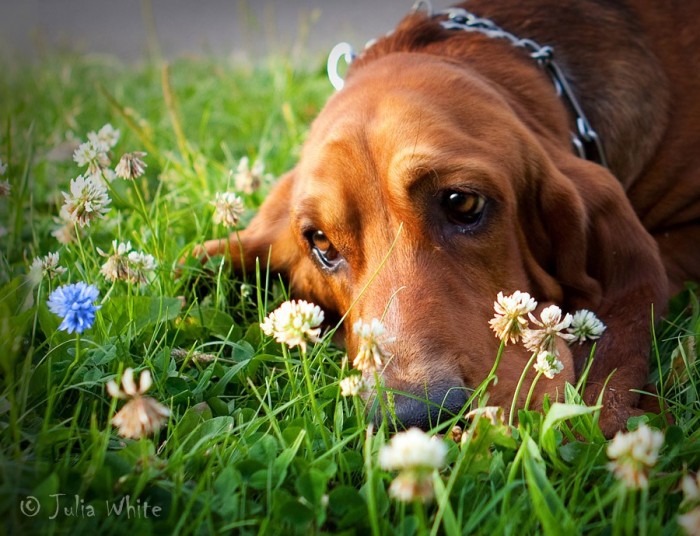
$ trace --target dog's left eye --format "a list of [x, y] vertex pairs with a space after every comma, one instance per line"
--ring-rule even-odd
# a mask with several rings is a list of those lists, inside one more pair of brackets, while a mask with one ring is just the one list
[[328, 268], [334, 268], [341, 258], [337, 250], [326, 235], [320, 229], [307, 233], [307, 237], [314, 253], [324, 266]]
[[486, 198], [474, 192], [452, 191], [448, 191], [443, 194], [442, 204], [449, 220], [458, 225], [472, 226], [477, 224], [480, 220], [486, 205]]

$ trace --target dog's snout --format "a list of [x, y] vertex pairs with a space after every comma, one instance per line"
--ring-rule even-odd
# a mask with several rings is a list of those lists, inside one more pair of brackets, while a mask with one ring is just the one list
[[397, 392], [392, 393], [393, 404], [390, 404], [390, 410], [384, 416], [382, 411], [376, 411], [374, 420], [379, 424], [386, 417], [392, 429], [401, 430], [416, 427], [427, 431], [459, 414], [463, 409], [469, 397], [470, 391], [464, 387], [458, 387], [439, 385], [425, 389]]

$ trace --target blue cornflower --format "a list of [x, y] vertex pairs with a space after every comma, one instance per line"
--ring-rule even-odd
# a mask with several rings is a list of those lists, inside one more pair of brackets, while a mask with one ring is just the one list
[[92, 304], [99, 296], [99, 290], [94, 286], [81, 282], [65, 285], [58, 288], [51, 293], [47, 302], [50, 311], [64, 319], [58, 329], [71, 333], [75, 332], [79, 334], [92, 327], [95, 319], [95, 312], [102, 306]]

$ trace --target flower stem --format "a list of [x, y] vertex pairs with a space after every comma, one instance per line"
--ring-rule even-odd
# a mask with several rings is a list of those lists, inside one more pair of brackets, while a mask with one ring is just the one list
[[161, 253], [158, 242], [158, 236], [155, 228], [152, 223], [147, 210], [144, 199], [137, 181], [132, 181], [135, 193], [140, 205], [140, 210], [152, 235], [152, 238], [157, 259], [160, 265], [163, 261], [163, 256]]
[[426, 521], [425, 508], [423, 502], [419, 499], [413, 500], [413, 510], [416, 516], [418, 523], [417, 530], [417, 534], [426, 534], [428, 533]]
[[363, 417], [364, 413], [364, 409], [361, 404], [358, 396], [352, 396], [353, 401], [353, 405], [356, 416], [358, 430], [363, 430], [366, 425], [365, 421]]
[[282, 344], [283, 358], [285, 367], [289, 380], [291, 387], [290, 400], [297, 396], [298, 390], [296, 379], [296, 375], [291, 367], [291, 358], [288, 350], [286, 346]]
[[303, 370], [312, 409], [312, 411], [318, 423], [323, 441], [326, 449], [330, 449], [331, 443], [327, 433], [326, 428], [323, 421], [321, 413], [316, 400], [314, 385], [312, 380], [308, 357], [304, 347], [301, 351]]
[[507, 515], [510, 511], [510, 499], [514, 484], [518, 475], [521, 474], [521, 469], [523, 457], [525, 456], [525, 445], [521, 444], [510, 467], [506, 481], [505, 492], [501, 506], [501, 515]]
[[116, 278], [112, 283], [110, 287], [103, 298], [100, 302], [100, 304], [105, 305], [103, 304], [107, 303], [110, 296], [115, 287], [116, 283]]
[[514, 416], [516, 409], [518, 399], [525, 379], [533, 363], [536, 358], [536, 353], [533, 354], [528, 362], [522, 372], [514, 393], [513, 399], [510, 410], [508, 423], [509, 427], [513, 425]]
[[[352, 396], [352, 403], [356, 418], [357, 422], [358, 431], [364, 430], [366, 426], [365, 419], [366, 412], [365, 414], [364, 408], [360, 402], [360, 396]], [[343, 364], [341, 366], [341, 377], [347, 377], [349, 372], [348, 368], [350, 363], [346, 360], [343, 360]]]
[[77, 223], [74, 223], [74, 228], [80, 256], [83, 264], [83, 271], [84, 269], [86, 274], [88, 270], [87, 260], [83, 246], [82, 241], [80, 234], [80, 229]]
[[375, 369], [373, 372], [374, 378], [374, 387], [376, 395], [376, 399], [378, 403], [377, 410], [382, 417], [382, 421], [387, 423], [390, 428], [395, 416], [394, 400], [392, 391], [384, 391], [381, 377]]
[[538, 372], [530, 387], [525, 403], [524, 409], [527, 410], [529, 406], [532, 396], [533, 396], [535, 387], [537, 383], [542, 375], [542, 372]]
[[370, 424], [367, 428], [366, 436], [363, 450], [365, 467], [365, 472], [367, 480], [367, 503], [370, 525], [373, 536], [378, 536], [381, 534], [379, 525], [375, 491], [375, 479], [372, 460], [372, 446], [373, 426]]
[[496, 358], [492, 367], [492, 368], [486, 378], [477, 389], [479, 393], [478, 395], [479, 403], [480, 405], [482, 403], [484, 394], [493, 380], [495, 379], [494, 386], [498, 381], [496, 373], [504, 352], [505, 346], [505, 340], [502, 340], [499, 347]]
[[59, 385], [57, 392], [61, 393], [64, 386], [68, 380], [70, 375], [71, 370], [75, 367], [79, 359], [80, 351], [80, 334], [76, 333], [75, 346], [75, 353], [74, 357], [72, 361], [67, 368], [63, 379]]

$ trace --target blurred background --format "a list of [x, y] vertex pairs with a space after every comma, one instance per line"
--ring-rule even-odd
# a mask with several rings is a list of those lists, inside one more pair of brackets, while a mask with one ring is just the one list
[[[302, 54], [324, 56], [338, 41], [347, 41], [360, 50], [368, 40], [387, 33], [411, 8], [414, 0], [75, 0], [0, 0], [0, 53], [10, 59], [25, 61], [40, 57], [47, 52], [68, 51], [90, 54], [111, 54], [129, 63], [157, 53], [167, 60], [185, 55], [213, 55], [253, 61], [274, 52], [294, 56]], [[447, 0], [433, 0], [433, 8], [440, 9], [452, 3]]]

